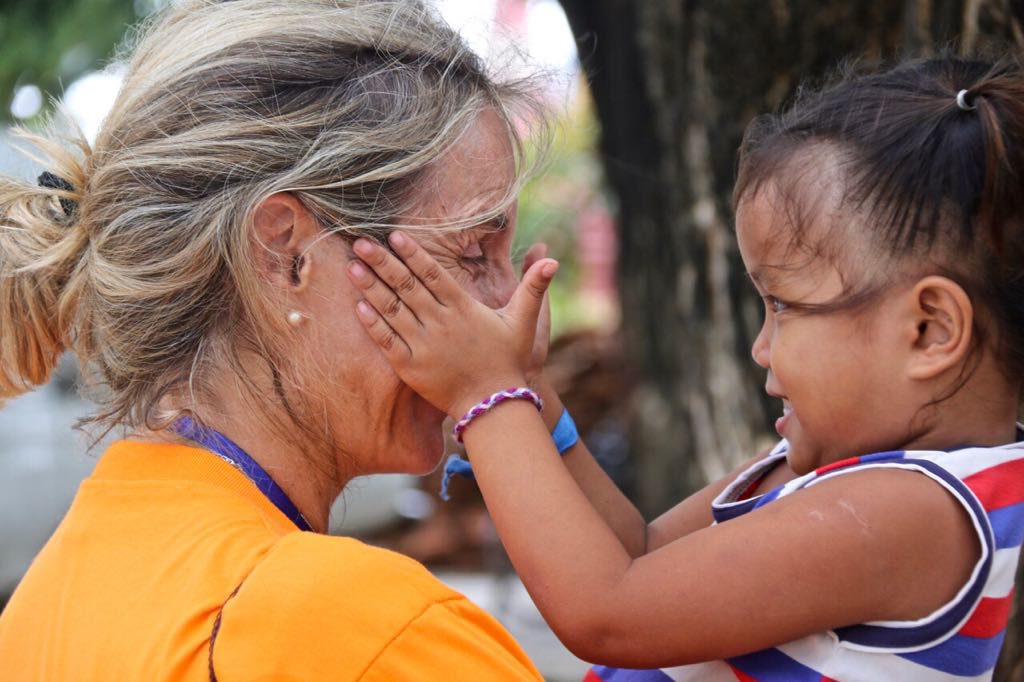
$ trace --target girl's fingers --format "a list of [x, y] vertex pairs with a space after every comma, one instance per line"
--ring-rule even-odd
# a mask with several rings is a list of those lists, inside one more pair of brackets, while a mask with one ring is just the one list
[[[550, 340], [551, 326], [551, 321], [549, 297], [545, 293], [538, 317], [528, 373], [528, 377], [534, 376], [542, 371], [547, 357]], [[522, 272], [524, 277], [534, 264], [547, 256], [548, 249], [544, 243], [536, 243], [531, 246], [526, 253], [522, 265]]]
[[526, 322], [529, 329], [535, 330], [540, 312], [544, 303], [547, 290], [559, 266], [558, 262], [552, 259], [543, 258], [531, 265], [524, 275], [505, 310]]
[[[528, 250], [523, 261], [522, 272], [523, 278], [536, 262], [546, 258], [548, 250], [547, 245], [542, 243], [534, 243]], [[550, 318], [549, 301], [545, 294], [540, 312], [539, 324], [540, 323], [539, 331], [543, 331], [546, 338], [550, 330]]]
[[377, 343], [391, 364], [399, 366], [408, 361], [412, 354], [409, 347], [402, 338], [367, 301], [359, 301], [356, 306], [357, 316], [370, 336]]
[[438, 302], [447, 306], [455, 304], [465, 293], [452, 276], [438, 264], [436, 260], [412, 238], [399, 230], [395, 230], [389, 236], [389, 242], [393, 249], [401, 258], [409, 269]]
[[[368, 294], [367, 298], [379, 312], [389, 319], [400, 313], [403, 308], [412, 310], [413, 314], [427, 305], [436, 305], [432, 294], [423, 285], [419, 279], [402, 261], [395, 257], [382, 246], [361, 237], [354, 242], [353, 249], [358, 257], [372, 270], [371, 277], [361, 279], [365, 286], [357, 282]], [[374, 281], [384, 282], [380, 289], [389, 289], [391, 293], [390, 297], [371, 297], [370, 292]], [[350, 264], [349, 271], [355, 276], [354, 270], [358, 270], [358, 264]], [[386, 309], [380, 306], [381, 301], [386, 304]]]
[[524, 257], [522, 265], [522, 274], [524, 275], [534, 263], [541, 259], [546, 257], [548, 249], [546, 244], [542, 243], [535, 243], [529, 247]]
[[[406, 305], [396, 292], [384, 282], [360, 260], [352, 260], [347, 267], [348, 278], [361, 290], [366, 301], [374, 310], [377, 315], [383, 318], [382, 322], [391, 330], [401, 335], [409, 336], [420, 324], [418, 319], [408, 305]], [[430, 294], [418, 286], [423, 295], [429, 296]]]

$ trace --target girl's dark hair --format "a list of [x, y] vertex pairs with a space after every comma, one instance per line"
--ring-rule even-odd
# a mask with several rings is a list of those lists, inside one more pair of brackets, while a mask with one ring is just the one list
[[[740, 150], [734, 204], [754, 195], [767, 183], [780, 181], [816, 147], [834, 154], [839, 163], [844, 207], [854, 207], [873, 254], [885, 254], [895, 262], [909, 256], [961, 284], [976, 305], [982, 305], [994, 322], [999, 356], [1013, 377], [1024, 377], [1024, 157], [1024, 72], [1018, 62], [1007, 59], [993, 61], [948, 56], [908, 62], [883, 71], [843, 75], [835, 84], [814, 92], [802, 91], [786, 113], [757, 117], [749, 126]], [[795, 224], [795, 240], [803, 239], [803, 225]]]

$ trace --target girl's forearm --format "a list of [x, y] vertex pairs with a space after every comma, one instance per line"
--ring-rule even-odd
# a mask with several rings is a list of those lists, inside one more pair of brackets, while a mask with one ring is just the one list
[[[584, 442], [582, 435], [576, 444], [563, 454], [563, 462], [582, 492], [615, 534], [629, 555], [634, 558], [643, 555], [646, 550], [648, 529], [646, 521], [637, 509], [608, 476], [594, 458]], [[564, 408], [559, 396], [543, 375], [532, 383], [544, 400], [543, 420], [549, 432], [553, 430]]]
[[610, 596], [633, 561], [617, 534], [588, 499], [555, 450], [547, 428], [532, 405], [522, 400], [506, 404], [480, 417], [465, 431], [464, 441], [478, 483], [502, 541], [516, 569], [544, 617], [567, 646], [585, 642], [610, 619], [604, 611], [605, 600], [594, 595]]
[[[616, 535], [631, 557], [639, 557], [678, 538], [712, 524], [711, 502], [739, 472], [746, 469], [753, 460], [744, 463], [722, 479], [711, 483], [664, 513], [649, 524], [634, 505], [611, 480], [596, 461], [582, 439], [563, 455], [563, 462], [586, 497]], [[553, 429], [563, 409], [559, 396], [542, 374], [533, 384], [544, 400], [543, 419], [549, 431]]]

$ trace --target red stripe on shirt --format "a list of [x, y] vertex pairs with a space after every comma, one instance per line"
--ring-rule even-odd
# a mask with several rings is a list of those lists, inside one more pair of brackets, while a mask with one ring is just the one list
[[736, 499], [736, 501], [743, 501], [749, 499], [761, 483], [764, 477], [761, 476], [751, 482]]
[[1013, 601], [1013, 589], [1007, 596], [1000, 598], [994, 598], [986, 597], [981, 600], [973, 613], [957, 634], [980, 638], [992, 638], [1004, 630], [1007, 624]]
[[815, 470], [815, 475], [821, 475], [830, 471], [859, 463], [861, 458], [859, 457], [852, 457], [828, 464]]
[[1013, 505], [1024, 501], [1024, 459], [1019, 459], [994, 466], [963, 478], [963, 482], [975, 493], [986, 511], [992, 511]]
[[739, 682], [758, 682], [757, 679], [744, 673], [733, 665], [729, 664], [730, 669], [734, 674]]

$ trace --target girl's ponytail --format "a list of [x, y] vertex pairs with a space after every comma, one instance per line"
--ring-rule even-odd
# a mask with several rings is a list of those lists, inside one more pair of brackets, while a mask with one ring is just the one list
[[[38, 137], [25, 134], [24, 138], [48, 153], [50, 171], [41, 175], [39, 184], [0, 175], [0, 401], [16, 396], [48, 381], [60, 353], [70, 345], [76, 304], [73, 282], [87, 244], [81, 209], [85, 174], [82, 163], [71, 153]], [[79, 140], [78, 147], [87, 154], [88, 145]]]
[[1024, 178], [1024, 74], [1018, 64], [1007, 60], [997, 64], [986, 74], [964, 90], [964, 99], [971, 107], [969, 114], [978, 117], [984, 143], [983, 181], [976, 211], [979, 224], [988, 228], [997, 253], [1010, 243], [1020, 244], [1020, 235], [1012, 233], [1020, 228], [1021, 220], [1024, 216], [1024, 196], [1019, 187]]
[[1007, 59], [995, 65], [989, 72], [972, 84], [966, 94], [974, 109], [969, 113], [978, 115], [984, 141], [984, 181], [979, 198], [977, 211], [979, 226], [989, 231], [995, 257], [979, 287], [1000, 331], [996, 338], [1009, 373], [1018, 378], [1024, 377], [1024, 190], [1024, 67], [1018, 62]]

